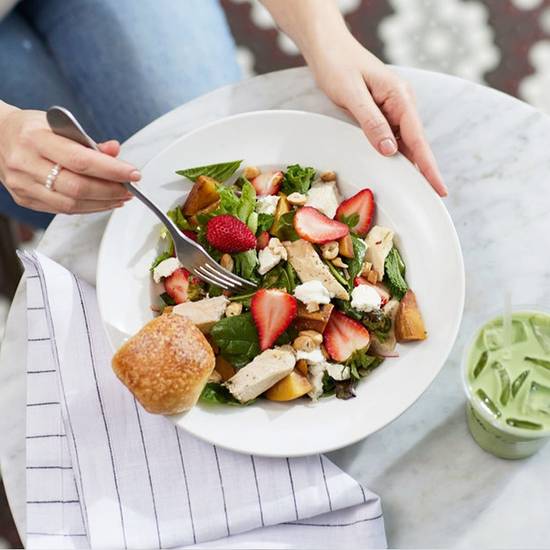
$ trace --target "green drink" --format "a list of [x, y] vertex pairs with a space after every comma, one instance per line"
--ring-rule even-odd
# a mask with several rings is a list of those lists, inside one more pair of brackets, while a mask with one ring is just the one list
[[522, 458], [532, 454], [545, 444], [550, 436], [550, 315], [536, 309], [523, 308], [512, 313], [511, 322], [506, 325], [500, 316], [486, 323], [477, 333], [465, 357], [464, 380], [469, 402], [467, 406], [468, 424], [473, 437], [482, 448], [502, 458]]

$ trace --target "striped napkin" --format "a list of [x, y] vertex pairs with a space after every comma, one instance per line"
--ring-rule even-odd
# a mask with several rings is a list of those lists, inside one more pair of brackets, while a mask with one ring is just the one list
[[114, 375], [109, 364], [112, 354], [104, 334], [96, 303], [95, 290], [62, 267], [38, 253], [21, 255], [26, 268], [28, 307], [27, 482], [27, 548], [178, 548], [196, 545], [200, 548], [376, 548], [387, 546], [379, 497], [367, 490], [323, 456], [285, 459], [261, 458], [234, 453], [206, 443], [176, 428], [169, 419], [146, 413]]

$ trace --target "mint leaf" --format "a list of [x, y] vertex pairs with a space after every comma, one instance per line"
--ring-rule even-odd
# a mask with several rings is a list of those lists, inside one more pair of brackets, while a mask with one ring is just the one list
[[288, 195], [294, 192], [298, 192], [304, 194], [308, 191], [315, 177], [316, 172], [313, 167], [301, 167], [298, 163], [287, 167], [283, 183], [281, 188], [282, 192]]
[[348, 216], [343, 216], [338, 220], [347, 225], [353, 230], [353, 229], [359, 222], [360, 217], [358, 213], [354, 213]]
[[404, 277], [405, 273], [405, 265], [399, 253], [398, 249], [394, 246], [386, 258], [385, 263], [385, 271], [384, 280], [394, 298], [401, 300], [409, 288]]
[[270, 214], [263, 213], [259, 213], [257, 223], [257, 233], [264, 231], [268, 231], [272, 226], [274, 222], [274, 215]]
[[354, 281], [357, 276], [361, 274], [363, 267], [367, 246], [362, 238], [352, 234], [349, 234], [352, 240], [354, 253], [354, 258], [351, 259], [348, 264], [349, 279], [348, 286], [352, 291], [354, 287]]
[[220, 182], [224, 182], [232, 176], [240, 166], [242, 160], [227, 162], [208, 165], [184, 169], [176, 171], [176, 173], [189, 179], [194, 182], [200, 176], [208, 176]]

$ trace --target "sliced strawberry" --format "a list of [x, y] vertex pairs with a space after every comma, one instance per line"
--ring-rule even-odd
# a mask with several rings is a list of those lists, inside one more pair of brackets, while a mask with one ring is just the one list
[[368, 330], [360, 323], [354, 320], [335, 309], [331, 313], [329, 321], [323, 333], [324, 344], [327, 351], [333, 360], [340, 362], [348, 359], [354, 351], [366, 348], [370, 342], [370, 336]]
[[276, 289], [259, 289], [251, 299], [251, 313], [258, 332], [261, 350], [265, 350], [271, 347], [279, 337], [288, 327], [296, 316], [297, 310], [297, 305], [296, 300], [293, 296], [282, 290]]
[[256, 238], [247, 225], [237, 218], [230, 215], [225, 214], [213, 217], [208, 222], [206, 228], [206, 238], [210, 245], [222, 252], [231, 253], [243, 252], [256, 247]]
[[335, 218], [341, 221], [345, 221], [349, 224], [352, 217], [358, 219], [350, 228], [361, 237], [366, 235], [371, 226], [375, 211], [375, 203], [373, 194], [370, 189], [364, 189], [341, 203], [336, 212]]
[[368, 280], [360, 276], [356, 276], [354, 280], [354, 286], [365, 285], [371, 286], [379, 295], [381, 299], [381, 306], [384, 306], [389, 300], [391, 296], [387, 288], [383, 285], [379, 283], [375, 285], [371, 284]]
[[164, 285], [166, 293], [178, 304], [187, 301], [190, 273], [184, 268], [179, 268], [168, 277], [164, 279]]
[[257, 196], [275, 195], [280, 189], [284, 176], [281, 171], [267, 171], [260, 174], [251, 180], [251, 182], [255, 189]]
[[266, 231], [263, 231], [257, 238], [257, 244], [256, 246], [257, 250], [261, 250], [267, 246], [269, 242], [270, 238], [270, 234]]
[[297, 234], [302, 238], [310, 242], [320, 244], [337, 240], [345, 236], [349, 233], [349, 227], [345, 224], [327, 217], [316, 209], [312, 207], [305, 206], [297, 210], [295, 215], [293, 224]]

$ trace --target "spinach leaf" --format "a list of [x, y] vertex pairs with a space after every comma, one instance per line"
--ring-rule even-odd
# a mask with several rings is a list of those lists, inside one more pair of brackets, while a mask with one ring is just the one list
[[363, 319], [363, 323], [370, 332], [378, 333], [387, 334], [391, 328], [392, 324], [391, 318], [382, 311], [383, 310], [378, 309], [365, 313]]
[[226, 180], [233, 175], [240, 166], [242, 160], [227, 162], [208, 165], [184, 169], [176, 171], [177, 174], [186, 177], [192, 181], [196, 181], [199, 176], [208, 176], [222, 182]]
[[360, 312], [352, 307], [350, 302], [344, 300], [338, 299], [333, 300], [333, 301], [337, 309], [341, 311], [349, 317], [356, 320], [361, 321], [364, 314]]
[[258, 213], [257, 229], [257, 233], [264, 231], [268, 231], [272, 227], [274, 220], [274, 215], [270, 214], [262, 213]]
[[258, 258], [256, 250], [252, 249], [245, 252], [241, 252], [233, 255], [234, 265], [234, 273], [246, 279], [256, 282], [257, 278], [255, 274], [256, 267], [258, 264]]
[[207, 383], [204, 388], [200, 396], [200, 401], [204, 403], [215, 404], [222, 404], [238, 406], [248, 405], [254, 401], [253, 400], [245, 404], [241, 403], [236, 399], [233, 396], [227, 388], [221, 384], [215, 383]]
[[207, 290], [209, 297], [217, 297], [222, 295], [223, 294], [223, 290], [222, 288], [212, 284], [207, 285]]
[[394, 246], [386, 258], [385, 263], [385, 271], [384, 280], [394, 298], [401, 300], [409, 288], [404, 277], [405, 275], [405, 265], [399, 253], [398, 249]]
[[295, 230], [294, 226], [294, 222], [295, 210], [290, 211], [285, 213], [280, 216], [279, 221], [277, 232], [277, 235], [281, 241], [289, 240], [290, 241], [295, 241], [299, 239], [299, 237]]
[[298, 192], [304, 194], [309, 190], [316, 173], [315, 169], [312, 167], [301, 167], [298, 163], [287, 167], [283, 183], [281, 188], [282, 192], [288, 195], [294, 192]]
[[341, 270], [332, 264], [332, 262], [328, 261], [324, 261], [325, 264], [328, 268], [331, 273], [337, 280], [337, 281], [345, 287], [349, 284], [345, 277]]
[[351, 230], [359, 223], [360, 218], [358, 213], [354, 213], [347, 216], [343, 216], [338, 220], [345, 224], [349, 226]]
[[220, 354], [237, 368], [241, 368], [251, 361], [254, 357], [260, 353], [260, 349], [257, 332], [251, 313], [245, 313], [237, 316], [223, 318], [212, 326], [210, 333], [211, 337], [220, 350]]
[[167, 293], [166, 292], [160, 295], [160, 297], [166, 306], [172, 306], [176, 305], [176, 303], [172, 297]]
[[322, 380], [323, 388], [323, 392], [322, 397], [327, 397], [333, 395], [337, 396], [335, 398], [346, 400], [355, 397], [355, 388], [357, 384], [357, 380], [351, 378], [347, 380], [337, 381], [333, 379], [325, 372]]
[[296, 274], [289, 261], [284, 264], [281, 262], [264, 275], [261, 281], [261, 286], [264, 288], [278, 288], [285, 289], [289, 294], [293, 293], [296, 286]]
[[363, 267], [367, 246], [363, 239], [353, 234], [350, 235], [353, 244], [354, 258], [351, 259], [348, 264], [349, 279], [348, 284], [351, 291], [354, 287], [354, 281], [357, 276], [361, 274]]
[[152, 263], [149, 271], [153, 271], [155, 267], [156, 267], [163, 261], [173, 256], [169, 250], [163, 252], [158, 255]]

